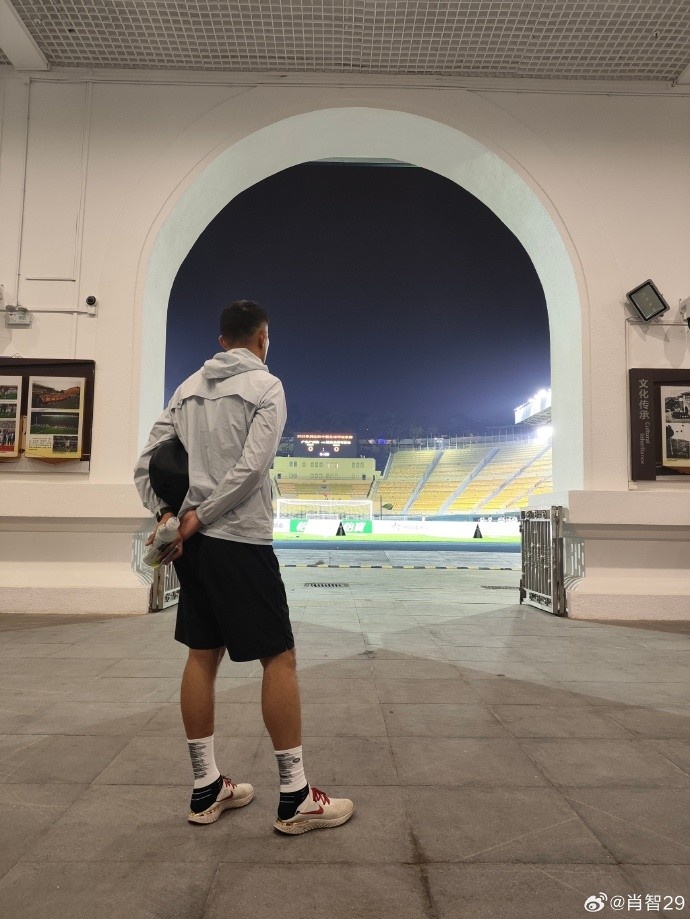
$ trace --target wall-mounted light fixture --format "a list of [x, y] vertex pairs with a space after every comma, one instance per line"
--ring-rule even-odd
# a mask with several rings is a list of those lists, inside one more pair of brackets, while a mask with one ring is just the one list
[[626, 294], [627, 298], [637, 310], [642, 319], [647, 322], [670, 309], [666, 302], [656, 286], [650, 278]]

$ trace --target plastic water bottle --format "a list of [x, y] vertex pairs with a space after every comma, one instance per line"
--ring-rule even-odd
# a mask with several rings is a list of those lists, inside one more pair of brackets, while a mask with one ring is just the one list
[[180, 522], [177, 517], [172, 517], [163, 524], [158, 527], [154, 540], [148, 551], [144, 557], [144, 562], [151, 567], [155, 568], [159, 566], [162, 558], [169, 546], [177, 539]]

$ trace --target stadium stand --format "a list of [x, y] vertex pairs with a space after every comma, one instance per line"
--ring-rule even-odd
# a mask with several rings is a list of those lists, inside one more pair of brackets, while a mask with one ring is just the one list
[[500, 446], [491, 460], [453, 501], [447, 509], [449, 513], [473, 512], [480, 509], [487, 510], [484, 505], [502, 490], [507, 483], [515, 478], [521, 469], [533, 461], [539, 453], [544, 450], [544, 445], [537, 443], [509, 443]]
[[552, 453], [550, 445], [534, 462], [511, 482], [496, 496], [484, 506], [481, 510], [491, 510], [495, 507], [502, 509], [516, 509], [525, 506], [529, 497], [535, 494], [540, 494], [552, 491]]
[[369, 499], [376, 476], [375, 460], [361, 457], [350, 458], [338, 457], [327, 458], [316, 456], [310, 458], [276, 457], [270, 475], [273, 487], [273, 498], [278, 498], [309, 501], [329, 499], [336, 501], [347, 501]]
[[383, 477], [376, 475], [373, 460], [367, 460], [364, 468], [362, 460], [300, 463], [299, 469], [295, 460], [278, 458], [271, 475], [275, 497], [315, 502], [330, 498], [334, 501], [372, 500], [377, 508], [391, 503], [391, 514], [430, 515], [513, 512], [527, 506], [529, 497], [552, 491], [551, 444], [518, 441], [500, 442], [487, 438], [482, 441], [444, 449], [400, 449], [391, 455]]
[[410, 507], [410, 512], [416, 514], [438, 513], [443, 506], [462, 483], [470, 476], [480, 463], [486, 459], [491, 449], [491, 445], [480, 444], [458, 449], [446, 449], [423, 487]]
[[518, 441], [498, 443], [488, 440], [441, 451], [432, 449], [420, 450], [400, 450], [392, 455], [385, 473], [368, 495], [381, 505], [393, 504], [392, 514], [408, 513], [419, 515], [514, 511], [527, 506], [529, 496], [552, 491], [550, 445], [534, 441], [527, 443]]
[[386, 476], [380, 482], [375, 495], [382, 505], [389, 503], [393, 505], [393, 513], [401, 513], [415, 490], [418, 486], [437, 456], [438, 451], [431, 449], [422, 450], [401, 450], [392, 455]]

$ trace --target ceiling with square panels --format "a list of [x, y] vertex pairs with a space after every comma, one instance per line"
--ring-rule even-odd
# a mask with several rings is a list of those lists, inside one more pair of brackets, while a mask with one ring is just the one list
[[410, 0], [348, 0], [344, 2], [284, 0], [217, 2], [168, 2], [160, 0], [14, 0], [12, 4], [51, 66], [277, 73], [419, 74], [452, 77], [674, 81], [690, 63], [690, 5], [687, 0], [543, 0], [539, 2], [499, 2], [488, 0], [414, 2]]

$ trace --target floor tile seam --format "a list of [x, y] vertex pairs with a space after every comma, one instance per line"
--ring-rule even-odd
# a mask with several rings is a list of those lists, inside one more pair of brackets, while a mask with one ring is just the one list
[[[496, 705], [506, 706], [509, 705], [531, 705], [535, 707], [550, 708], [556, 713], [570, 707], [580, 709], [581, 711], [589, 713], [589, 707], [585, 704], [570, 706], [545, 706], [540, 703], [503, 703], [489, 702], [485, 705], [499, 722], [516, 740], [521, 737], [524, 740], [573, 740], [596, 739], [600, 740], [607, 739], [606, 736], [596, 735], [592, 736], [586, 735], [569, 735], [565, 737], [557, 735], [518, 735], [511, 729], [510, 724], [506, 723], [494, 709]], [[612, 738], [615, 739], [629, 739], [627, 738]]]
[[[434, 901], [429, 877], [425, 867], [427, 859], [413, 826], [407, 808], [401, 799], [401, 810], [405, 820], [408, 838], [412, 846], [415, 860], [412, 864], [417, 870], [423, 893], [425, 904], [425, 913], [432, 919], [439, 919], [440, 914]], [[391, 755], [397, 774], [397, 764], [391, 748]], [[404, 797], [400, 786], [400, 797]]]
[[[49, 823], [41, 827], [39, 836], [34, 840], [34, 844], [18, 858], [13, 867], [26, 863], [28, 857], [35, 848], [36, 844], [40, 845], [43, 836], [52, 830], [54, 826], [66, 816], [81, 800], [83, 796], [89, 789], [92, 785], [81, 783], [74, 783], [81, 785], [82, 789], [81, 793], [72, 801], [62, 808], [58, 805], [54, 806], [61, 809]], [[39, 783], [24, 783], [27, 784], [40, 784], [44, 786], [45, 782]], [[7, 875], [0, 876], [0, 881]], [[64, 783], [69, 785], [72, 783]]]
[[130, 744], [137, 737], [133, 737], [128, 740], [112, 757], [95, 776], [93, 776], [87, 787], [89, 789], [97, 782], [99, 777], [111, 766], [114, 761]]
[[[551, 823], [545, 826], [539, 827], [496, 844], [477, 851], [461, 858], [459, 862], [464, 862], [489, 852], [496, 850], [540, 833], [544, 833], [556, 827], [575, 822], [582, 823], [581, 819], [574, 813], [570, 817]], [[506, 862], [497, 862], [501, 864]]]
[[[431, 919], [439, 919], [440, 913], [434, 898], [430, 879], [428, 873], [426, 864], [423, 860], [416, 866], [421, 883], [425, 902], [425, 911]], [[416, 837], [414, 833], [411, 833], [414, 845], [416, 845]]]
[[[562, 887], [570, 891], [575, 891], [581, 898], [583, 895], [581, 890], [568, 883], [561, 877], [556, 876], [544, 869], [544, 867], [539, 863], [532, 863], [531, 866], [539, 872], [543, 874], [551, 880], [555, 882]], [[617, 861], [614, 858], [614, 865], [618, 865]]]
[[614, 853], [605, 844], [585, 823], [560, 789], [559, 785], [552, 780], [525, 748], [518, 738], [514, 738], [521, 751], [528, 759], [531, 763], [533, 767], [547, 784], [555, 793], [572, 814], [577, 821], [594, 839], [598, 841], [607, 852], [615, 859]]
[[205, 896], [199, 912], [194, 919], [203, 919], [207, 916], [213, 893], [216, 886], [217, 879], [223, 865], [222, 861], [219, 860], [213, 873]]
[[619, 739], [641, 740], [644, 739], [656, 739], [654, 738], [643, 738], [638, 734], [635, 733], [624, 725], [619, 722], [606, 711], [597, 712], [596, 714], [615, 725], [620, 729], [626, 732], [629, 737]]
[[[569, 705], [562, 705], [558, 703], [549, 707], [561, 709], [562, 708], [580, 708], [587, 710], [599, 707], [594, 703], [585, 698], [580, 697], [581, 701], [575, 701]], [[505, 701], [491, 704], [508, 705], [517, 705], [544, 706], [544, 702], [531, 702], [521, 701], [517, 702]], [[561, 689], [561, 686], [557, 680], [555, 685], [543, 684], [531, 684], [538, 686], [557, 691]], [[481, 680], [477, 682], [485, 682]]]
[[494, 710], [491, 703], [481, 700], [479, 704], [491, 715], [496, 723], [505, 730], [507, 730], [511, 737], [515, 738], [512, 731], [507, 727]]
[[[393, 748], [392, 739], [388, 731], [388, 726], [382, 711], [381, 712], [381, 716], [384, 722], [386, 733], [387, 747], [390, 758], [393, 765], [394, 774], [396, 779], [396, 787], [402, 788], [404, 785], [400, 774], [398, 762]], [[415, 846], [415, 851], [418, 851], [419, 847], [413, 838], [413, 842]], [[410, 833], [413, 833], [411, 826], [410, 828]]]
[[[497, 867], [532, 868], [539, 869], [544, 866], [565, 867], [570, 865], [589, 866], [594, 868], [609, 867], [631, 868], [642, 867], [670, 867], [687, 868], [687, 863], [665, 862], [644, 862], [616, 861], [612, 863], [582, 859], [570, 859], [566, 861], [543, 862], [486, 860], [481, 862], [455, 861], [432, 858], [421, 862], [397, 858], [384, 862], [374, 862], [366, 860], [330, 858], [326, 860], [303, 862], [277, 861], [273, 859], [261, 859], [243, 857], [241, 861], [225, 861], [221, 858], [214, 875], [214, 880], [217, 870], [231, 866], [272, 867], [281, 867], [287, 869], [298, 867], [308, 870], [335, 867], [372, 868], [376, 869], [397, 867], [419, 869], [438, 867]], [[138, 860], [93, 858], [87, 859], [81, 858], [49, 861], [53, 865], [157, 865], [180, 865], [184, 860], [180, 858], [174, 860], [163, 858], [150, 859], [145, 862]], [[45, 868], [46, 860], [37, 861], [25, 858], [21, 858], [10, 870], [19, 866]], [[201, 865], [206, 862], [201, 861], [192, 863]], [[0, 876], [1, 881], [7, 874]]]
[[642, 789], [653, 790], [664, 790], [673, 791], [690, 790], [690, 783], [686, 782], [682, 782], [675, 784], [669, 784], [669, 780], [653, 780], [645, 779], [636, 783], [631, 781], [620, 783], [600, 782], [589, 784], [557, 783], [553, 783], [553, 787], [559, 792], [563, 792], [563, 789], [578, 789], [590, 791], [595, 790], [607, 790], [611, 791], [622, 790], [638, 790]]
[[[126, 657], [121, 657], [113, 661], [112, 665], [105, 670], [102, 674], [98, 675], [102, 677], [108, 674], [116, 667], [122, 664], [122, 662], [128, 660], [132, 660], [132, 658]], [[156, 659], [154, 658], [143, 658], [142, 660]], [[113, 677], [111, 676], [107, 678], [113, 679], [118, 677]], [[124, 679], [128, 677], [119, 677]]]
[[652, 830], [645, 826], [637, 824], [634, 820], [623, 818], [602, 808], [596, 806], [580, 800], [574, 797], [570, 798], [564, 796], [570, 805], [570, 800], [575, 802], [585, 809], [592, 810], [626, 826], [631, 826], [649, 835], [656, 837], [681, 848], [686, 849], [690, 852], [690, 845], [676, 840], [662, 833]]
[[[684, 775], [686, 775], [690, 780], [690, 773], [667, 755], [663, 750], [659, 750], [653, 747], [654, 752], [661, 756], [665, 760]], [[647, 749], [651, 740], [656, 740], [656, 738], [638, 738]], [[667, 740], [668, 738], [662, 738], [662, 740]], [[672, 740], [677, 738], [670, 738]]]
[[[8, 733], [0, 736], [7, 738], [8, 737], [17, 737], [22, 739], [28, 736], [37, 738], [33, 742], [26, 745], [17, 750], [13, 750], [4, 755], [0, 756], [0, 770], [16, 755], [24, 753], [32, 747], [39, 743], [41, 739], [45, 739], [50, 737], [53, 735], [28, 735]], [[0, 773], [0, 781], [6, 778], [7, 774]]]
[[[558, 742], [577, 741], [586, 739], [609, 743], [631, 743], [643, 747], [646, 740], [652, 740], [649, 738], [643, 738], [638, 735], [634, 737], [632, 741], [629, 741], [628, 738], [614, 737], [575, 738], [565, 737], [547, 737], [542, 739], [547, 742]], [[523, 737], [522, 740], [526, 742], [537, 740], [539, 738]], [[689, 775], [683, 769], [678, 770], [684, 775]], [[660, 738], [664, 740], [669, 738]]]
[[667, 862], [645, 862], [621, 861], [614, 859], [610, 862], [605, 862], [577, 857], [573, 858], [569, 857], [567, 861], [556, 860], [552, 861], [495, 861], [489, 860], [477, 862], [443, 860], [438, 858], [427, 861], [425, 865], [432, 867], [436, 865], [443, 866], [453, 865], [459, 867], [470, 865], [478, 866], [517, 867], [528, 867], [539, 868], [543, 866], [560, 867], [567, 867], [571, 865], [584, 866], [590, 866], [596, 868], [609, 867], [613, 868], [618, 867], [672, 867], [687, 868], [687, 863]]
[[[634, 873], [631, 869], [639, 868], [662, 867], [677, 867], [687, 871], [687, 864], [665, 863], [658, 863], [632, 862], [626, 861], [624, 862], [619, 862], [618, 865], [624, 877], [629, 884], [631, 892], [639, 889], [639, 880], [634, 877]], [[664, 911], [660, 911], [661, 916]]]

